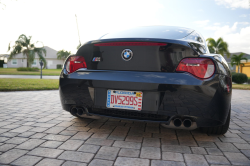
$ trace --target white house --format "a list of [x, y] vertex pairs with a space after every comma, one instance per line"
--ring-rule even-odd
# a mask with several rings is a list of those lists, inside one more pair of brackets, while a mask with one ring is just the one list
[[[57, 51], [47, 46], [44, 46], [44, 47], [46, 50], [46, 56], [44, 56], [47, 62], [47, 69], [56, 69], [57, 67], [57, 65], [63, 65], [64, 61], [65, 60], [61, 60], [57, 59]], [[19, 54], [17, 54], [13, 59], [9, 60], [8, 59], [7, 66], [9, 68], [14, 68], [23, 67], [27, 67], [27, 61], [26, 56], [25, 56], [21, 53]], [[32, 67], [36, 67], [40, 68], [39, 59], [40, 58], [36, 55], [34, 60], [31, 66]]]

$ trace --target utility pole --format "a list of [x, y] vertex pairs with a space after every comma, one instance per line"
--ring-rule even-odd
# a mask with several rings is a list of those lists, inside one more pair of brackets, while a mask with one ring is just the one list
[[79, 32], [78, 23], [77, 19], [77, 15], [75, 13], [77, 27], [79, 39], [79, 44], [81, 45], [80, 37]]

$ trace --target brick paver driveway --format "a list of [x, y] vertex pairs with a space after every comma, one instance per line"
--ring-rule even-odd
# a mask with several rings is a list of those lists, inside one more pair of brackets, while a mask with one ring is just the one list
[[233, 90], [232, 109], [232, 115], [230, 131], [223, 135], [217, 135], [209, 136], [197, 130], [193, 131], [175, 130], [163, 128], [157, 123], [149, 123], [128, 121], [112, 119], [104, 119], [96, 120], [75, 118], [68, 113], [62, 110], [60, 105], [58, 91], [11, 92], [0, 92], [0, 164], [13, 165], [22, 165], [26, 166], [31, 165], [65, 165], [69, 166], [78, 165], [89, 165], [93, 166], [104, 165], [114, 165], [121, 166], [130, 165], [134, 166], [149, 165], [153, 166], [174, 165], [199, 165], [250, 165], [250, 91], [237, 90]]

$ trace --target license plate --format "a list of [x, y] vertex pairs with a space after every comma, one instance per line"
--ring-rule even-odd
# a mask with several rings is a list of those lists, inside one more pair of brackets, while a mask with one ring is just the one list
[[127, 109], [131, 110], [135, 110], [140, 111], [142, 108], [142, 103], [143, 93], [138, 91], [130, 91], [112, 90], [108, 90], [107, 93], [107, 108]]

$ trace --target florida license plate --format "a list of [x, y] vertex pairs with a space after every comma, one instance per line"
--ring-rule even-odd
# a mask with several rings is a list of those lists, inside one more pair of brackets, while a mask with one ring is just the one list
[[127, 109], [140, 111], [142, 108], [142, 103], [143, 93], [138, 91], [130, 91], [112, 90], [108, 90], [107, 93], [107, 108], [108, 108]]

